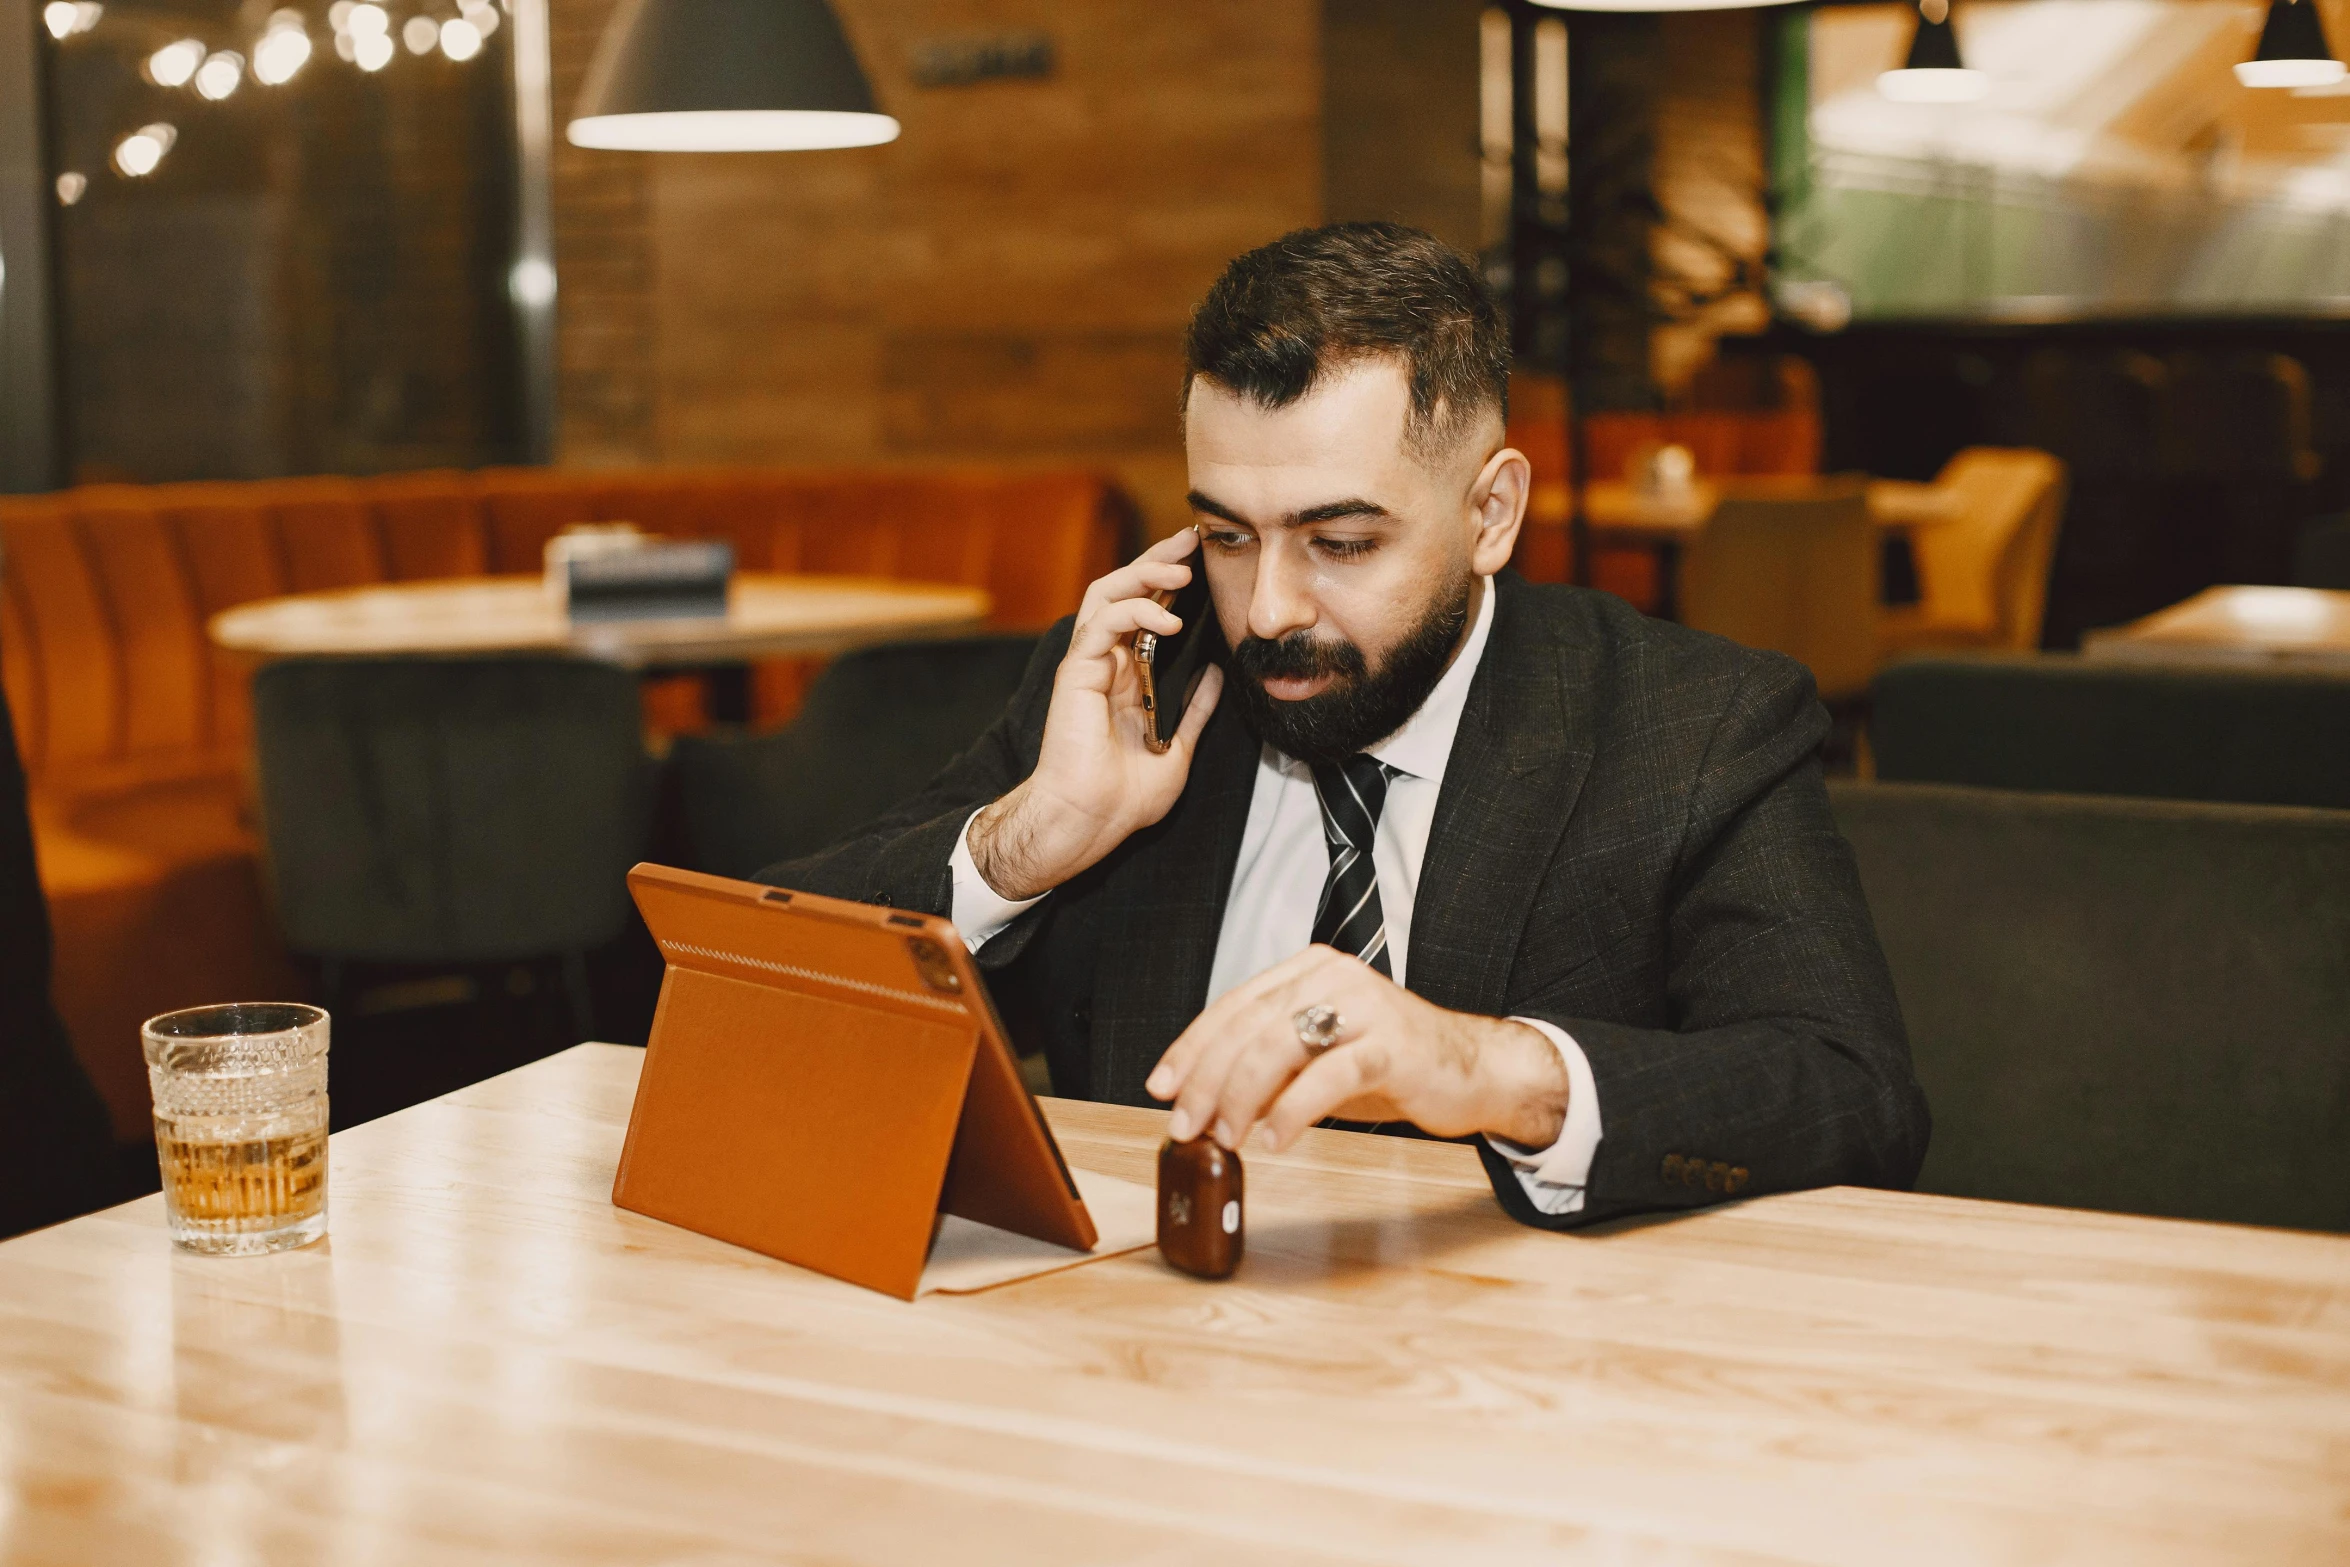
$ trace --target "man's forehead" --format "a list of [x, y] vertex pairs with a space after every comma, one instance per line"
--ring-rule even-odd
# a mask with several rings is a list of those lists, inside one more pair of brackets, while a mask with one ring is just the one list
[[1403, 435], [1409, 407], [1408, 382], [1393, 362], [1363, 361], [1319, 382], [1307, 395], [1279, 409], [1267, 409], [1203, 378], [1194, 382], [1187, 408], [1186, 442], [1191, 488], [1247, 520], [1273, 522], [1339, 498], [1361, 498], [1398, 510], [1424, 482], [1405, 450]]
[[1365, 357], [1328, 371], [1305, 395], [1279, 408], [1268, 408], [1202, 375], [1193, 380], [1186, 406], [1186, 441], [1194, 456], [1220, 463], [1310, 463], [1332, 461], [1359, 463], [1388, 457], [1401, 452], [1410, 411], [1409, 382], [1402, 362], [1391, 357]]

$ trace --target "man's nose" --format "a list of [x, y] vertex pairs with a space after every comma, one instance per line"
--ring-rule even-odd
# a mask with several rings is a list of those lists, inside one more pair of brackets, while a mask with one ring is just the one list
[[1317, 619], [1307, 580], [1307, 563], [1291, 560], [1291, 552], [1280, 548], [1261, 549], [1250, 602], [1248, 628], [1251, 636], [1274, 641], [1288, 633], [1312, 627]]

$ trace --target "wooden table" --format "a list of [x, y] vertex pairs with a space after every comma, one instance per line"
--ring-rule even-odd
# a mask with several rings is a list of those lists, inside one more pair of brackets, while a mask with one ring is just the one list
[[724, 617], [572, 623], [536, 576], [500, 576], [415, 582], [282, 597], [246, 604], [212, 617], [209, 635], [223, 648], [261, 660], [294, 656], [435, 655], [567, 651], [641, 667], [677, 667], [833, 652], [873, 641], [959, 633], [980, 626], [990, 609], [989, 595], [979, 588], [852, 577], [799, 576], [738, 572]]
[[[1822, 476], [1747, 476], [1719, 480], [1699, 479], [1678, 491], [1649, 492], [1628, 481], [1598, 481], [1586, 487], [1585, 506], [1594, 537], [1606, 543], [1685, 545], [1703, 532], [1726, 497], [1807, 499], [1829, 491], [1836, 481]], [[1883, 530], [1904, 530], [1948, 522], [1960, 515], [1957, 496], [1939, 486], [1915, 481], [1869, 479], [1864, 490], [1871, 519]], [[1537, 524], [1564, 525], [1568, 519], [1569, 496], [1563, 483], [1537, 486], [1528, 519]]]
[[[615, 1046], [586, 1046], [334, 1138], [329, 1240], [273, 1259], [197, 1259], [169, 1251], [156, 1197], [0, 1245], [0, 1559], [12, 1563], [1091, 1563], [1962, 1562], [2337, 1562], [2350, 1559], [2350, 1239], [1837, 1189], [1563, 1236], [1518, 1228], [1499, 1212], [1467, 1147], [1316, 1131], [1285, 1157], [1249, 1156], [1248, 1261], [1225, 1285], [1173, 1275], [1148, 1251], [973, 1296], [900, 1303], [612, 1208], [607, 1195], [640, 1056]], [[1163, 1115], [1048, 1101], [1073, 1164], [1149, 1181]]]
[[2350, 672], [2350, 592], [2274, 586], [2218, 586], [2128, 625], [2086, 634], [2083, 655], [2098, 660], [2205, 665], [2301, 668]]

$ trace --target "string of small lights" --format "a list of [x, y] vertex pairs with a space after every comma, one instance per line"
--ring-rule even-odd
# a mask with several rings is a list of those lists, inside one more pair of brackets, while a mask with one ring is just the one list
[[[300, 8], [284, 7], [271, 12], [258, 30], [226, 47], [192, 36], [177, 38], [150, 51], [141, 63], [142, 76], [166, 91], [189, 91], [208, 103], [230, 99], [249, 81], [266, 88], [282, 87], [293, 80], [313, 59], [312, 21]], [[440, 55], [460, 64], [478, 57], [502, 24], [509, 0], [455, 0], [454, 14], [440, 14], [429, 3], [395, 24], [395, 6], [373, 0], [334, 0], [325, 13], [335, 58], [371, 75], [392, 66], [403, 47], [410, 56]], [[177, 124], [165, 118], [136, 127], [115, 139], [109, 163], [116, 176], [133, 181], [153, 176], [180, 139]], [[47, 33], [60, 48], [97, 31], [108, 14], [103, 0], [49, 0], [40, 14]], [[88, 173], [69, 169], [56, 176], [55, 192], [60, 205], [75, 206], [91, 189]]]

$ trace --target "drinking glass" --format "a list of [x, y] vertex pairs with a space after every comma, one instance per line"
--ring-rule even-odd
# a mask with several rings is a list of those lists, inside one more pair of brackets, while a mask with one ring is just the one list
[[150, 1019], [142, 1028], [169, 1231], [174, 1244], [191, 1251], [225, 1255], [255, 1255], [304, 1245], [326, 1234], [329, 1014], [315, 1007], [290, 1003], [236, 1003], [181, 1010]]

